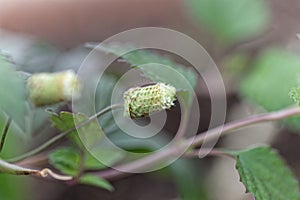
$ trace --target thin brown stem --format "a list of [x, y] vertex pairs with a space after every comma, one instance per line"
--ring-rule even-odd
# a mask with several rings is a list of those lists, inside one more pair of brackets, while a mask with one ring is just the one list
[[138, 170], [139, 171], [145, 170], [146, 171], [150, 169], [154, 166], [153, 165], [157, 164], [162, 161], [164, 161], [169, 158], [170, 159], [171, 159], [173, 155], [177, 153], [177, 152], [173, 145], [172, 148], [165, 149], [164, 151], [160, 151], [159, 153], [153, 154], [142, 159], [131, 162], [130, 163], [117, 166], [116, 169], [112, 169], [104, 170], [99, 172], [95, 172], [95, 174], [105, 179], [113, 179], [122, 177], [129, 173], [133, 173], [133, 172]]
[[201, 154], [204, 154], [210, 156], [218, 156], [223, 157], [236, 158], [230, 154], [225, 151], [227, 150], [225, 150], [214, 148], [215, 149], [210, 150], [212, 149], [200, 149], [202, 150], [198, 149], [194, 150], [185, 152], [183, 155], [183, 157], [184, 157], [192, 158], [199, 157], [200, 153], [201, 150]]
[[[98, 172], [93, 173], [95, 174], [101, 177], [101, 178], [113, 180], [115, 179], [124, 177], [130, 175], [130, 173], [123, 171], [117, 170], [113, 168], [105, 170]], [[220, 149], [215, 149], [211, 150], [207, 149], [208, 150], [202, 149], [201, 148], [201, 152], [206, 151], [207, 151], [206, 155], [211, 156], [220, 156], [225, 157], [234, 158], [234, 156], [232, 156], [224, 151], [223, 151]], [[181, 156], [185, 157], [190, 158], [198, 157], [199, 155], [199, 150], [194, 150], [192, 151], [186, 152]], [[150, 162], [155, 162], [159, 160], [164, 158], [164, 156], [167, 157], [169, 157], [175, 154], [168, 153], [173, 151], [172, 150], [170, 151], [164, 153], [166, 154], [159, 154], [161, 155], [154, 158], [156, 159], [150, 158], [149, 157]], [[126, 168], [131, 170], [140, 169], [142, 169], [138, 167], [134, 167], [134, 164], [130, 163], [132, 165], [123, 165], [123, 170]], [[152, 163], [148, 163], [150, 167]], [[120, 169], [120, 166], [118, 166], [117, 169]], [[139, 162], [140, 162], [140, 160], [139, 160], [134, 163]]]
[[78, 173], [76, 176], [75, 178], [74, 176], [75, 181], [77, 182], [83, 173], [84, 169], [84, 167], [86, 156], [86, 152], [85, 152], [81, 150], [80, 153], [80, 160], [79, 164]]
[[243, 119], [231, 122], [209, 130], [205, 133], [198, 134], [198, 135], [192, 138], [190, 138], [185, 142], [193, 144], [190, 146], [195, 147], [200, 145], [205, 141], [209, 141], [213, 139], [220, 137], [218, 136], [223, 136], [234, 131], [239, 129], [245, 127], [255, 124], [262, 123], [262, 122], [275, 121], [293, 116], [300, 115], [300, 108], [298, 107], [294, 107], [290, 108], [291, 107], [278, 111], [267, 113], [256, 115]]
[[43, 153], [38, 154], [27, 158], [22, 160], [22, 161], [14, 163], [14, 164], [22, 166], [34, 166], [38, 167], [40, 166], [44, 166], [49, 162], [48, 157], [48, 156], [47, 152], [43, 152]]
[[279, 111], [268, 113], [251, 116], [251, 117], [229, 123], [225, 125], [220, 126], [199, 134], [194, 137], [184, 140], [181, 144], [176, 146], [172, 145], [167, 149], [158, 152], [149, 156], [133, 162], [115, 167], [121, 171], [110, 169], [98, 172], [96, 173], [101, 177], [110, 179], [123, 176], [127, 174], [126, 172], [130, 172], [138, 170], [147, 169], [165, 159], [170, 158], [175, 155], [181, 151], [185, 150], [189, 144], [191, 144], [189, 147], [193, 148], [202, 144], [204, 141], [208, 141], [230, 133], [235, 130], [255, 124], [264, 122], [280, 120], [286, 118], [293, 116], [300, 115], [300, 108], [296, 107], [291, 108], [287, 108]]

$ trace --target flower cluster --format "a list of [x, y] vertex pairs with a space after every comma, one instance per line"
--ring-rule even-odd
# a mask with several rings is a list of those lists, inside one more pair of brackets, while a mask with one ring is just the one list
[[131, 88], [124, 93], [124, 115], [128, 117], [135, 118], [147, 116], [153, 112], [169, 109], [173, 106], [176, 99], [175, 94], [176, 96], [176, 90], [173, 86], [167, 85], [163, 83], [156, 83], [156, 84], [140, 87]]

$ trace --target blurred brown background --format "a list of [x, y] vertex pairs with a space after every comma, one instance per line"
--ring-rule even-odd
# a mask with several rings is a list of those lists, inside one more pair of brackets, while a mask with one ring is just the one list
[[[164, 27], [174, 29], [186, 34], [199, 41], [208, 51], [222, 69], [221, 61], [232, 51], [244, 51], [254, 55], [262, 48], [271, 45], [277, 45], [289, 50], [300, 52], [300, 46], [295, 34], [300, 32], [300, 1], [294, 0], [268, 0], [271, 11], [271, 22], [264, 33], [250, 41], [235, 44], [228, 49], [216, 46], [216, 42], [207, 29], [203, 28], [201, 24], [192, 20], [190, 15], [187, 11], [183, 0], [89, 0], [85, 1], [75, 0], [55, 0], [51, 1], [43, 0], [0, 0], [0, 29], [30, 35], [52, 43], [63, 50], [71, 49], [85, 42], [92, 41], [100, 42], [108, 37], [125, 30], [137, 27], [152, 26]], [[113, 194], [97, 189], [84, 186], [78, 186], [68, 187], [64, 185], [40, 180], [35, 181], [34, 185], [41, 191], [36, 193], [37, 199], [81, 199], [85, 198], [94, 199], [176, 199], [176, 188], [170, 179], [157, 179], [143, 175], [133, 175], [135, 176], [114, 182], [118, 192]], [[300, 167], [295, 152], [299, 152], [299, 138], [283, 129], [284, 139], [274, 134], [274, 126], [269, 124], [245, 130], [255, 134], [243, 134], [239, 137], [225, 138], [223, 145], [235, 148], [259, 142], [273, 143], [286, 158], [299, 177]], [[238, 181], [238, 176], [234, 169], [234, 161], [220, 159], [209, 172], [211, 179], [207, 185], [214, 198], [227, 200], [251, 199], [252, 197], [244, 194], [244, 188]], [[250, 108], [238, 101], [233, 91], [228, 97], [229, 103], [229, 119], [238, 119], [249, 114]], [[230, 92], [230, 80], [225, 81]], [[210, 103], [203, 101], [204, 107]], [[294, 153], [288, 153], [292, 147]], [[286, 144], [290, 144], [290, 148], [286, 148]], [[139, 187], [142, 182], [145, 187]], [[267, 134], [260, 135], [261, 131]]]

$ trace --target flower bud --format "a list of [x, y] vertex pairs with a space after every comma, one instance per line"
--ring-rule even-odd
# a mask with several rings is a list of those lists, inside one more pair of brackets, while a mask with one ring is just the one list
[[296, 87], [298, 88], [292, 88], [292, 89], [289, 93], [290, 98], [292, 98], [294, 102], [298, 104], [300, 107], [300, 87]]
[[160, 111], [165, 109], [169, 109], [173, 106], [176, 99], [175, 94], [176, 96], [176, 90], [173, 86], [167, 85], [163, 83], [156, 83], [156, 84], [140, 87], [131, 88], [124, 93], [124, 116], [135, 118], [147, 116], [153, 112]]
[[75, 74], [73, 70], [68, 70], [56, 73], [43, 73], [33, 74], [27, 81], [27, 85], [29, 92], [29, 97], [32, 102], [35, 106], [42, 106], [49, 105], [65, 101], [72, 101], [72, 95], [75, 97], [79, 97], [80, 91], [80, 82]]

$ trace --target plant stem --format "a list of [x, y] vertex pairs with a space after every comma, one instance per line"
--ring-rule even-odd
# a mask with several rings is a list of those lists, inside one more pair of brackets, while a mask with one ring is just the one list
[[[293, 116], [300, 115], [300, 108], [296, 107], [292, 108], [287, 108], [282, 110], [258, 115], [254, 115], [248, 118], [231, 122], [227, 124], [208, 130], [207, 132], [201, 133], [193, 137], [183, 140], [181, 144], [175, 143], [166, 149], [141, 159], [125, 164], [121, 165], [116, 168], [121, 170], [119, 171], [112, 169], [105, 170], [98, 172], [94, 173], [103, 178], [110, 179], [125, 176], [127, 172], [147, 170], [151, 169], [152, 166], [160, 162], [165, 161], [163, 162], [177, 158], [173, 156], [177, 156], [183, 154], [185, 156], [197, 156], [199, 152], [193, 151], [181, 152], [189, 147], [190, 148], [194, 148], [200, 145], [205, 141], [207, 141], [218, 138], [219, 136], [223, 136], [235, 130], [255, 124], [264, 122], [280, 120], [286, 118]], [[0, 171], [13, 174], [27, 174], [28, 171], [32, 174], [37, 173], [37, 170], [33, 170], [20, 167], [6, 162], [0, 159]], [[101, 111], [87, 120], [80, 124], [72, 130], [74, 130], [83, 126], [90, 122], [92, 120], [98, 117], [112, 109], [120, 107], [120, 105], [118, 104], [106, 108]], [[69, 180], [71, 177], [64, 177], [60, 175], [55, 174], [50, 170], [46, 169], [41, 173], [43, 171], [38, 171], [39, 175], [44, 177], [48, 174], [53, 174], [54, 178], [65, 180]], [[207, 155], [220, 155], [224, 153], [217, 150], [213, 150]], [[33, 155], [40, 151], [35, 151], [34, 154], [29, 152], [23, 158]], [[66, 132], [61, 133], [66, 135]], [[184, 131], [182, 128], [180, 131]]]
[[[147, 164], [149, 168], [154, 164], [167, 158], [169, 158], [175, 155], [175, 151], [178, 149], [174, 149], [170, 148], [163, 151], [161, 152], [147, 157], [147, 161], [145, 158], [134, 162], [120, 166], [116, 167], [122, 170], [117, 170], [113, 168], [106, 170], [101, 171], [99, 172], [95, 172], [94, 174], [101, 177], [101, 178], [108, 179], [112, 180], [113, 179], [124, 177], [130, 174], [131, 173], [126, 172], [126, 170], [130, 170], [132, 171], [134, 170], [147, 169]], [[214, 149], [212, 150], [207, 150], [207, 155], [212, 156], [224, 156], [232, 158], [234, 158], [234, 157], [221, 150]], [[200, 154], [198, 150], [194, 150], [194, 151], [185, 152], [182, 157], [196, 157]], [[205, 151], [205, 148], [200, 151]]]
[[218, 138], [219, 136], [223, 136], [235, 130], [254, 124], [271, 121], [275, 121], [293, 116], [300, 115], [300, 107], [291, 107], [293, 108], [288, 108], [278, 111], [262, 114], [252, 116], [241, 120], [234, 121], [229, 123], [212, 129], [185, 140], [179, 145], [176, 146], [172, 145], [167, 149], [158, 152], [147, 157], [123, 165], [115, 167], [122, 170], [118, 171], [113, 169], [104, 170], [96, 173], [98, 175], [103, 178], [107, 178], [109, 179], [124, 176], [127, 172], [139, 170], [148, 169], [152, 166], [162, 161], [167, 158], [178, 155], [179, 152], [189, 147], [196, 148], [194, 147], [201, 145], [204, 141], [207, 141]]
[[38, 170], [26, 168], [13, 164], [7, 162], [0, 159], [0, 173], [5, 173], [15, 175], [37, 175], [44, 178], [48, 176], [49, 175], [53, 178], [58, 180], [67, 181], [72, 180], [73, 178], [73, 177], [62, 175], [57, 174], [46, 168], [42, 170]]
[[[201, 149], [201, 153], [204, 153], [206, 155], [213, 156], [217, 156], [233, 158], [233, 159], [236, 158], [224, 150], [215, 148], [214, 149], [210, 150], [212, 149]], [[192, 158], [199, 157], [200, 150], [198, 149], [196, 150], [194, 150], [186, 152], [183, 155], [183, 157]]]
[[9, 116], [8, 118], [4, 128], [0, 143], [0, 152], [1, 152], [4, 146], [5, 140], [8, 132], [9, 126], [10, 128], [11, 120], [12, 120]]
[[38, 170], [35, 170], [21, 167], [17, 165], [11, 164], [7, 162], [2, 160], [1, 158], [0, 161], [0, 172], [2, 173], [6, 173], [16, 175], [23, 175], [38, 174]]
[[14, 164], [22, 166], [34, 166], [38, 167], [41, 166], [45, 166], [49, 161], [47, 152], [42, 152], [42, 153], [32, 156], [22, 160], [23, 161], [17, 162], [14, 163]]
[[86, 120], [80, 123], [76, 126], [67, 130], [52, 138], [40, 146], [20, 156], [8, 159], [6, 160], [9, 162], [17, 162], [22, 160], [26, 158], [34, 155], [44, 150], [67, 135], [86, 125], [92, 121], [93, 120], [112, 110], [118, 108], [120, 108], [124, 105], [120, 104], [114, 104], [103, 109], [94, 115], [90, 117]]
[[239, 129], [245, 127], [255, 124], [262, 123], [262, 122], [275, 121], [293, 116], [300, 115], [300, 108], [298, 107], [289, 107], [279, 111], [275, 111], [273, 112], [255, 115], [251, 116], [247, 118], [231, 122], [209, 130], [205, 133], [202, 133], [195, 136], [186, 140], [186, 143], [191, 143], [191, 147], [195, 147], [201, 145], [204, 141], [209, 141], [218, 137], [226, 135], [231, 132]]

